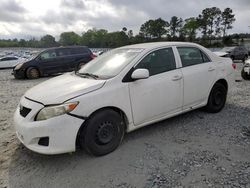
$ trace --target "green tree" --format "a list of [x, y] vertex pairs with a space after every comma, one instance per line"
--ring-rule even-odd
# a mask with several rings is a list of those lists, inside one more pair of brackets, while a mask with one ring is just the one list
[[205, 39], [206, 39], [208, 35], [210, 43], [211, 44], [212, 35], [214, 34], [216, 35], [220, 33], [221, 14], [221, 10], [220, 9], [216, 7], [211, 7], [213, 8], [207, 8], [203, 10], [202, 9], [202, 14], [199, 15], [197, 19], [198, 21], [199, 26], [202, 31], [203, 37]]
[[74, 32], [73, 31], [71, 32], [65, 32], [61, 33], [59, 43], [64, 46], [69, 45], [78, 45], [80, 42], [80, 36]]
[[106, 36], [108, 32], [107, 30], [101, 29], [97, 30], [96, 28], [92, 28], [94, 29], [90, 29], [86, 32], [82, 34], [81, 40], [81, 44], [91, 47], [105, 47], [105, 42]]
[[46, 34], [48, 35], [43, 36], [40, 40], [41, 47], [52, 47], [57, 46], [57, 44], [54, 37], [50, 35]]
[[116, 31], [118, 32], [112, 32], [107, 34], [106, 37], [106, 47], [114, 48], [117, 47], [123, 46], [129, 44], [129, 39], [125, 32], [121, 31]]
[[226, 33], [227, 30], [232, 29], [232, 25], [235, 20], [234, 16], [235, 17], [235, 15], [233, 13], [232, 9], [228, 8], [226, 8], [222, 13], [222, 20], [221, 24], [223, 27], [222, 26], [223, 37], [225, 37]]
[[172, 38], [176, 37], [176, 35], [180, 30], [182, 26], [183, 21], [182, 18], [179, 18], [175, 16], [171, 17], [171, 19], [169, 23], [169, 29], [171, 37], [174, 37]]
[[194, 41], [196, 37], [196, 31], [198, 28], [198, 23], [196, 18], [192, 17], [185, 19], [185, 23], [182, 29], [183, 34], [187, 37], [189, 41]]
[[140, 35], [141, 35], [148, 38], [156, 38], [161, 39], [161, 37], [167, 33], [167, 31], [166, 27], [168, 26], [168, 22], [160, 18], [159, 18], [155, 20], [149, 20], [145, 22], [145, 23], [141, 25], [140, 30]]

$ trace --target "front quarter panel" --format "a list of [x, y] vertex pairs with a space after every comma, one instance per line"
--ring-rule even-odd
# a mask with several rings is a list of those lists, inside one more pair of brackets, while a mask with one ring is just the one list
[[[124, 112], [126, 116], [128, 124], [132, 124], [132, 118], [130, 101], [128, 88], [128, 84], [126, 83], [121, 83], [121, 81], [120, 81], [112, 79], [108, 81], [107, 81], [104, 86], [100, 89], [89, 93], [78, 97], [71, 100], [74, 101], [79, 101], [79, 103], [76, 109], [71, 112], [71, 113], [79, 116], [83, 116], [88, 118], [91, 114], [100, 109], [108, 107], [113, 107], [118, 108]], [[128, 128], [129, 130], [129, 125]]]

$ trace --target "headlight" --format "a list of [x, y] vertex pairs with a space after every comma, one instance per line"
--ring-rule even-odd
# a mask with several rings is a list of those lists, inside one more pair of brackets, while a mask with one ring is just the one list
[[41, 110], [40, 110], [35, 119], [37, 121], [45, 120], [53, 117], [62, 115], [66, 113], [68, 113], [73, 110], [75, 109], [75, 108], [78, 104], [78, 102], [71, 102], [73, 103], [68, 103], [60, 105], [55, 106], [51, 106], [45, 107]]
[[14, 69], [14, 70], [18, 70], [22, 67], [23, 63], [20, 63], [16, 65]]

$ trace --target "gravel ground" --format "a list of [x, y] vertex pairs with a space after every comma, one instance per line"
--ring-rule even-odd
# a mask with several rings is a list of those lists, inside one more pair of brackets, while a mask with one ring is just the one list
[[[125, 188], [143, 187], [147, 188], [166, 187], [250, 187], [250, 138], [249, 131], [245, 126], [250, 125], [250, 81], [243, 80], [235, 83], [235, 87], [232, 92], [223, 111], [216, 114], [209, 114], [200, 110], [193, 111], [143, 128], [126, 135], [122, 145], [114, 152], [108, 155], [101, 157], [94, 157], [87, 155], [84, 151], [80, 151], [70, 154], [56, 155], [52, 156], [40, 155], [30, 151], [22, 146], [17, 139], [14, 133], [13, 122], [12, 117], [20, 98], [27, 89], [49, 78], [34, 80], [14, 80], [10, 74], [11, 70], [0, 70], [0, 102], [2, 109], [0, 113], [0, 187], [95, 187], [108, 188], [112, 187]], [[238, 63], [237, 79], [240, 79], [240, 70], [242, 65]]]

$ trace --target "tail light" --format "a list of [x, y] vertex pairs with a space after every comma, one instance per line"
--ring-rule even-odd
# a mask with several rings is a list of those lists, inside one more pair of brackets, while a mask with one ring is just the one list
[[97, 56], [92, 53], [90, 55], [92, 59], [96, 58]]
[[237, 64], [233, 63], [232, 64], [233, 69], [236, 69], [236, 65]]

